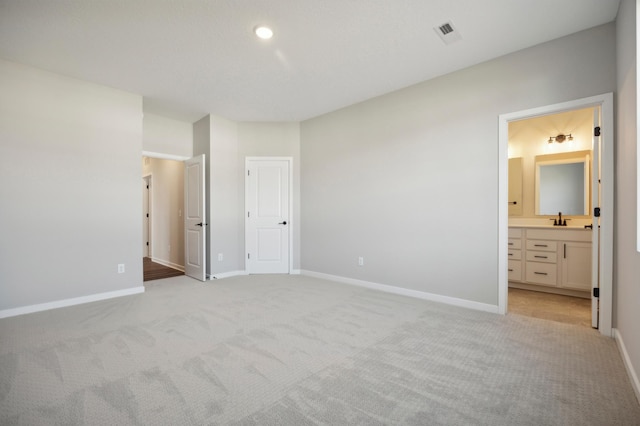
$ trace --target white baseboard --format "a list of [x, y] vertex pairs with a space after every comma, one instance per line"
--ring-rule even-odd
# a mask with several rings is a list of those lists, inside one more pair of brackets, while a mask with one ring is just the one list
[[[236, 276], [249, 275], [249, 273], [243, 270], [237, 270], [239, 271], [235, 271], [213, 274], [215, 275], [207, 275], [207, 279], [212, 280], [217, 279], [221, 279]], [[301, 274], [301, 270], [297, 269], [293, 269], [290, 273], [292, 275], [299, 275]]]
[[121, 290], [96, 294], [74, 298], [67, 299], [51, 302], [15, 308], [0, 311], [0, 319], [10, 317], [37, 312], [65, 307], [87, 303], [119, 297], [142, 293], [145, 291], [144, 286], [143, 286]]
[[156, 263], [175, 269], [180, 271], [185, 272], [185, 267], [182, 265], [177, 264], [161, 259], [152, 257], [151, 260], [155, 263]]
[[338, 276], [305, 270], [301, 270], [301, 274], [313, 277], [348, 284], [400, 295], [452, 305], [491, 313], [499, 313], [498, 306], [435, 294], [414, 290], [382, 284], [355, 279]]
[[623, 338], [619, 330], [614, 328], [613, 331], [613, 335], [621, 355], [637, 399], [640, 404], [640, 381], [627, 351], [624, 343]]
[[227, 278], [236, 276], [247, 275], [247, 272], [242, 270], [237, 270], [239, 271], [232, 271], [228, 272], [218, 273], [212, 275], [211, 274], [209, 279], [213, 280]]

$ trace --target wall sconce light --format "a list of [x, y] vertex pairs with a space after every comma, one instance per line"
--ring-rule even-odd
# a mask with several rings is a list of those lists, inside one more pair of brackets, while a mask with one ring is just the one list
[[566, 135], [562, 134], [558, 134], [557, 136], [551, 136], [548, 141], [549, 144], [554, 143], [552, 142], [562, 143], [566, 140], [570, 141], [574, 140], [571, 134]]

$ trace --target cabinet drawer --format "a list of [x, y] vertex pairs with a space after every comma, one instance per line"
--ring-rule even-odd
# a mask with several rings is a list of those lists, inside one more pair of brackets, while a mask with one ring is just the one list
[[526, 251], [526, 260], [534, 262], [557, 263], [557, 252], [533, 251]]
[[508, 230], [508, 238], [516, 238], [518, 239], [522, 237], [523, 233], [523, 229], [521, 228], [517, 228], [509, 227]]
[[521, 250], [515, 250], [509, 249], [508, 252], [508, 259], [511, 260], [520, 260], [522, 259], [521, 252], [522, 254]]
[[557, 286], [557, 265], [550, 263], [526, 262], [526, 268], [525, 272], [526, 276], [526, 281], [532, 283], [553, 286]]
[[557, 241], [537, 240], [526, 240], [526, 250], [548, 251], [553, 251], [553, 252], [557, 251]]
[[517, 239], [509, 238], [508, 241], [508, 248], [511, 249], [521, 249], [521, 239]]
[[508, 263], [508, 280], [511, 281], [522, 281], [522, 262], [518, 260], [509, 260]]

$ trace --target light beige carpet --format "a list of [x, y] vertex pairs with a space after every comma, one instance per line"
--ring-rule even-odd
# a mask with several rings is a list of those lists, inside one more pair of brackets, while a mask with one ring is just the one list
[[249, 276], [199, 283], [185, 276], [150, 282], [144, 294], [0, 320], [0, 425], [353, 425], [639, 425], [640, 411], [614, 341], [588, 328], [514, 315], [499, 316], [298, 276]]

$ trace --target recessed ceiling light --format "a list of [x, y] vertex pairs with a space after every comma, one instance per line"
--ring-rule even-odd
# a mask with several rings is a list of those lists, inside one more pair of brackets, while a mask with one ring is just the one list
[[257, 36], [262, 39], [268, 39], [272, 38], [273, 34], [273, 31], [269, 28], [265, 26], [258, 26], [256, 27], [255, 27], [254, 31]]

